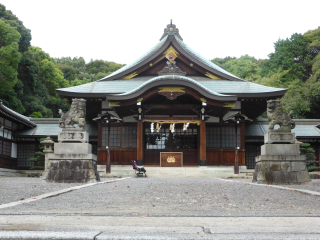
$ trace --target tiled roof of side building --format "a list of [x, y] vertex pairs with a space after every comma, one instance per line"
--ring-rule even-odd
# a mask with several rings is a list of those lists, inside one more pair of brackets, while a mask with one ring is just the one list
[[[94, 82], [72, 87], [67, 88], [55, 89], [59, 92], [84, 93], [118, 94], [122, 94], [133, 90], [137, 88], [146, 82], [155, 77], [138, 77], [128, 80], [118, 80], [108, 81]], [[282, 91], [287, 89], [269, 87], [244, 81], [237, 81], [214, 80], [203, 77], [194, 77], [190, 76], [189, 78], [194, 80], [201, 84], [209, 90], [217, 93], [224, 94], [231, 93], [235, 94], [240, 93], [261, 93]]]
[[228, 75], [243, 81], [246, 81], [242, 79], [237, 77], [230, 73], [206, 59], [198, 53], [191, 48], [180, 39], [178, 38], [180, 37], [175, 36], [175, 38], [179, 45], [189, 54], [204, 64], [213, 69]]
[[[313, 137], [320, 138], [320, 131], [315, 127], [320, 121], [320, 119], [296, 119], [292, 120], [294, 121], [296, 125], [294, 129], [292, 129], [292, 132], [296, 134], [296, 137]], [[269, 126], [268, 120], [265, 119], [259, 120], [260, 119], [256, 120], [252, 123], [246, 124], [245, 131], [245, 136], [248, 137], [263, 137], [266, 132], [267, 134], [268, 130], [268, 124]], [[279, 125], [275, 125], [275, 129], [278, 129]]]
[[6, 115], [10, 118], [11, 118], [19, 122], [23, 123], [28, 126], [31, 127], [33, 127], [38, 126], [35, 123], [31, 122], [30, 118], [21, 114], [20, 114], [9, 108], [4, 105], [3, 104], [1, 100], [0, 101], [0, 112], [1, 112]]
[[167, 36], [166, 36], [157, 44], [147, 52], [134, 61], [130, 63], [109, 75], [97, 81], [102, 81], [107, 80], [107, 79], [125, 71], [133, 67], [142, 62], [152, 55], [154, 53], [160, 49], [162, 45], [166, 42], [167, 38]]

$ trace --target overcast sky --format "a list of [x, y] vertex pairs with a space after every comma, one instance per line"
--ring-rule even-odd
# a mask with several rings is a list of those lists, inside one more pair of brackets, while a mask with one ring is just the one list
[[134, 60], [155, 45], [159, 40], [167, 24], [173, 19], [185, 43], [209, 60], [218, 57], [233, 56], [237, 57], [248, 54], [257, 58], [267, 58], [268, 54], [274, 51], [273, 43], [279, 38], [284, 39], [295, 33], [301, 33], [318, 28], [320, 24], [319, 10], [320, 0], [287, 0], [252, 1], [240, 0], [233, 1], [229, 0], [209, 1], [200, 0], [192, 1], [164, 0], [160, 1], [128, 0], [85, 0], [0, 0], [3, 5], [10, 10], [31, 30], [32, 38], [32, 45], [40, 47], [52, 57], [81, 56], [88, 62], [92, 58], [127, 64]]

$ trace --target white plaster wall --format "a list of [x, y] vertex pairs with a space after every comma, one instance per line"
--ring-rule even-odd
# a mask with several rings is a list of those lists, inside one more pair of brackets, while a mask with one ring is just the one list
[[17, 144], [16, 143], [12, 143], [11, 152], [11, 157], [13, 158], [17, 158]]

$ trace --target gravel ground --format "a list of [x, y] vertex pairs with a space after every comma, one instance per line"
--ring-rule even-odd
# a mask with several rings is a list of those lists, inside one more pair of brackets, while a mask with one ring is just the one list
[[133, 178], [111, 183], [99, 184], [53, 197], [1, 210], [2, 212], [65, 213], [90, 213], [99, 214], [106, 213], [129, 214], [217, 214], [221, 215], [258, 214], [320, 214], [320, 197], [268, 187], [256, 185], [247, 185], [237, 182], [229, 182], [217, 179], [182, 178], [167, 178], [163, 179], [155, 178]]
[[0, 204], [4, 204], [12, 202], [17, 201], [23, 198], [25, 199], [43, 194], [79, 185], [82, 185], [82, 183], [74, 183], [70, 184], [66, 183], [50, 183], [44, 182], [41, 178], [17, 177], [0, 177]]
[[[309, 190], [317, 192], [320, 192], [320, 179], [312, 179], [312, 183], [311, 184], [301, 185], [277, 185], [280, 186], [286, 187], [290, 188], [301, 189]], [[230, 179], [230, 180], [242, 182], [252, 182], [252, 179]]]

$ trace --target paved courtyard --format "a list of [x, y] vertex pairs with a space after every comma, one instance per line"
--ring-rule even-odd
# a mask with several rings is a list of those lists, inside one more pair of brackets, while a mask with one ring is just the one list
[[[244, 184], [250, 180], [235, 180], [187, 178], [167, 178], [163, 179], [157, 178], [129, 178], [124, 180], [94, 185], [47, 198], [7, 208], [0, 209], [0, 213], [5, 214], [11, 213], [56, 214], [86, 214], [101, 215], [131, 214], [146, 215], [150, 214], [159, 215], [192, 215], [196, 216], [207, 215], [235, 216], [240, 215], [305, 215], [320, 215], [320, 197], [299, 192], [285, 190], [268, 186]], [[0, 204], [7, 203], [36, 196], [41, 194], [75, 186], [82, 184], [67, 184], [47, 183], [38, 178], [8, 178], [2, 177], [0, 181]], [[286, 187], [310, 190], [320, 192], [320, 180], [312, 180], [312, 185], [292, 185]]]

